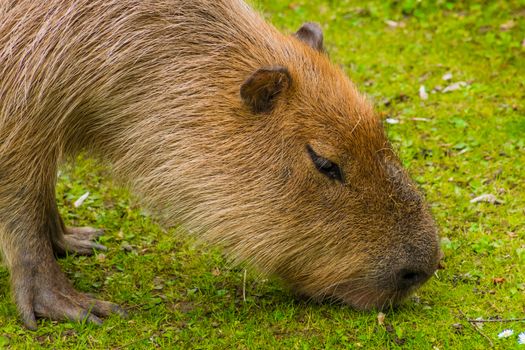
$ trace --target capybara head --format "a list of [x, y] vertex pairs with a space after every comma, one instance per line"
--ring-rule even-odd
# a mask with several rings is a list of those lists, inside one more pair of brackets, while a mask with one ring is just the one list
[[261, 67], [250, 73], [240, 87], [241, 104], [236, 116], [244, 125], [231, 135], [231, 139], [243, 139], [243, 144], [229, 154], [228, 166], [220, 172], [230, 174], [228, 202], [211, 225], [229, 220], [231, 231], [223, 232], [217, 237], [237, 258], [250, 260], [263, 269], [281, 277], [297, 292], [317, 300], [328, 298], [341, 301], [359, 309], [378, 308], [396, 303], [426, 281], [436, 270], [440, 256], [437, 229], [421, 194], [400, 163], [385, 135], [382, 124], [370, 105], [339, 68], [330, 63], [322, 47], [322, 34], [316, 25], [306, 23], [290, 41], [294, 53], [288, 61]]

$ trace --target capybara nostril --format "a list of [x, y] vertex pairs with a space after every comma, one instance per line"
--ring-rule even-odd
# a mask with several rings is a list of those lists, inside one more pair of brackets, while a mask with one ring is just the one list
[[421, 271], [410, 269], [405, 268], [398, 271], [396, 278], [396, 285], [397, 289], [403, 291], [419, 285], [426, 281], [430, 276], [428, 273]]

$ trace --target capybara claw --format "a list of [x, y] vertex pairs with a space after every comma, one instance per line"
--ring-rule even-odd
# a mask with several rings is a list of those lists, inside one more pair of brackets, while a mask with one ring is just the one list
[[129, 317], [129, 315], [127, 311], [123, 308], [120, 306], [116, 304], [113, 304], [112, 310], [112, 313], [116, 314], [125, 319]]
[[[102, 325], [103, 323], [103, 321], [98, 317], [94, 315], [84, 311], [80, 316], [80, 321], [83, 322], [90, 324], [94, 324], [98, 326]], [[74, 318], [73, 321], [76, 321]]]
[[36, 318], [33, 312], [31, 312], [25, 315], [21, 315], [22, 321], [25, 327], [29, 330], [33, 331], [37, 330], [38, 327], [37, 326]]
[[107, 247], [93, 241], [102, 235], [104, 231], [102, 230], [89, 227], [81, 227], [77, 228], [71, 227], [67, 227], [65, 233], [58, 242], [58, 247], [57, 251], [58, 255], [62, 255], [66, 253], [74, 253], [87, 256], [92, 255], [95, 250], [107, 251]]
[[[54, 259], [46, 261], [41, 265], [28, 264], [13, 270], [13, 291], [22, 320], [28, 329], [33, 330], [37, 328], [37, 318], [45, 318], [60, 321], [71, 321], [101, 325], [104, 318], [112, 314], [125, 315], [125, 311], [119, 306], [113, 303], [97, 299], [87, 294], [75, 290], [71, 284], [60, 270], [58, 265]], [[36, 272], [33, 276], [30, 271]]]
[[105, 246], [89, 240], [78, 239], [73, 236], [65, 235], [61, 244], [62, 248], [65, 252], [74, 253], [81, 255], [87, 255], [85, 256], [93, 255], [95, 250], [100, 250], [105, 251], [108, 249]]
[[22, 320], [26, 328], [30, 330], [37, 330], [36, 318], [46, 318], [59, 321], [70, 321], [89, 324], [102, 325], [103, 322], [101, 318], [110, 316], [112, 314], [117, 314], [122, 317], [127, 317], [127, 313], [119, 306], [112, 303], [91, 298], [84, 294], [71, 289], [68, 295], [62, 295], [62, 291], [49, 291], [37, 296], [35, 304], [30, 306], [25, 312], [21, 311]]

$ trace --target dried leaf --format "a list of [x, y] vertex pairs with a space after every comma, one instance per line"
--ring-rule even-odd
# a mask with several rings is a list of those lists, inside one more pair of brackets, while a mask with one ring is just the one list
[[483, 194], [471, 200], [470, 203], [475, 203], [484, 202], [492, 204], [503, 204], [503, 201], [499, 200], [495, 195], [491, 194]]
[[379, 325], [382, 326], [384, 325], [385, 318], [385, 314], [381, 312], [379, 312], [377, 316], [377, 320]]
[[500, 28], [502, 31], [506, 31], [510, 30], [515, 27], [516, 23], [512, 20], [510, 20], [506, 22], [502, 24], [501, 24]]
[[74, 207], [76, 208], [80, 207], [89, 196], [90, 194], [90, 192], [86, 192], [86, 193], [79, 197], [74, 203]]
[[492, 280], [495, 285], [504, 283], [507, 280], [503, 277], [496, 277], [492, 279]]

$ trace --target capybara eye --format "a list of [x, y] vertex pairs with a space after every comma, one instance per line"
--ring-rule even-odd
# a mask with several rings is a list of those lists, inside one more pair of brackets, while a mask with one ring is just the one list
[[326, 158], [319, 155], [314, 151], [310, 145], [307, 145], [306, 147], [310, 157], [318, 171], [331, 179], [336, 180], [342, 183], [344, 182], [344, 177], [342, 172], [339, 166], [335, 163]]

